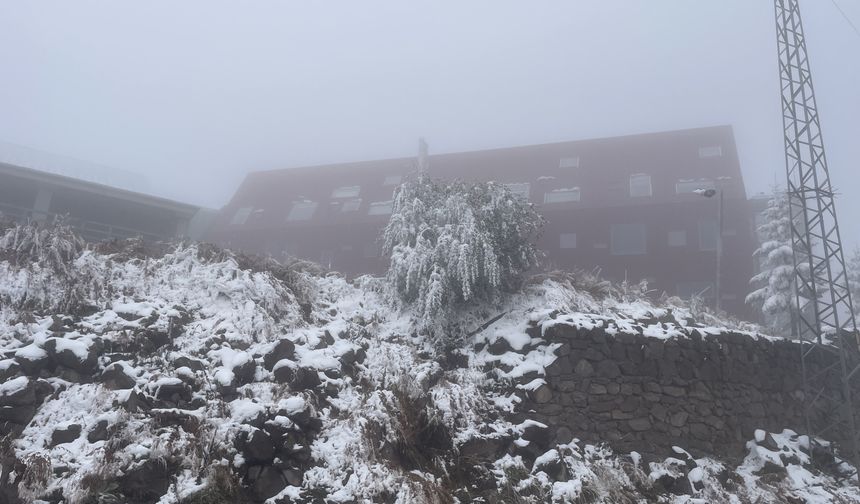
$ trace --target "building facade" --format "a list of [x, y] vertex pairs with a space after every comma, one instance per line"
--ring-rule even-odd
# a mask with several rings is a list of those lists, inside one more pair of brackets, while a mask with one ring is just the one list
[[[459, 153], [430, 155], [429, 174], [436, 177], [499, 181], [537, 205], [547, 221], [538, 245], [546, 252], [546, 268], [598, 269], [606, 279], [635, 281], [646, 279], [653, 290], [683, 297], [699, 295], [713, 302], [716, 295], [718, 230], [722, 222], [721, 301], [726, 311], [745, 316], [744, 300], [753, 268], [755, 241], [748, 202], [731, 127], [723, 126], [670, 132]], [[349, 275], [384, 272], [387, 262], [380, 254], [379, 236], [391, 211], [392, 194], [397, 185], [414, 171], [415, 159], [405, 158], [250, 173], [218, 218], [209, 238], [230, 246], [276, 256], [287, 254], [313, 260]], [[724, 203], [719, 213], [720, 192]]]
[[148, 240], [158, 241], [189, 237], [193, 238], [195, 223], [202, 214], [200, 207], [53, 173], [31, 169], [6, 163], [0, 163], [0, 216], [22, 222], [33, 221], [48, 221], [60, 215], [86, 239], [94, 241], [116, 238], [142, 237]]

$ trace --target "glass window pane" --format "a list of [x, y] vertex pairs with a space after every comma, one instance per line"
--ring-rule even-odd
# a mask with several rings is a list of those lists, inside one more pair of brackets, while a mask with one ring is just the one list
[[524, 198], [529, 200], [530, 192], [530, 183], [507, 183], [509, 184], [504, 184], [510, 191], [516, 195]]
[[560, 236], [560, 249], [575, 249], [577, 245], [577, 237], [576, 233], [561, 233]]
[[580, 160], [579, 156], [570, 156], [568, 157], [564, 157], [560, 158], [559, 163], [559, 168], [578, 168], [580, 164]]
[[612, 255], [642, 255], [647, 253], [647, 237], [646, 226], [643, 224], [619, 224], [611, 226], [611, 251]]
[[318, 205], [317, 202], [311, 201], [298, 201], [293, 203], [290, 211], [287, 217], [287, 221], [300, 221], [312, 219]]
[[630, 197], [648, 197], [652, 196], [652, 189], [651, 176], [643, 174], [635, 174], [630, 176]]
[[341, 206], [341, 212], [353, 212], [357, 211], [360, 207], [362, 200], [360, 199], [351, 199], [343, 202]]
[[358, 196], [360, 192], [360, 186], [346, 186], [337, 188], [332, 191], [332, 198], [354, 198]]
[[389, 175], [385, 177], [383, 184], [385, 186], [391, 186], [398, 185], [400, 184], [402, 180], [402, 176], [400, 175]]
[[245, 224], [248, 218], [253, 211], [253, 207], [244, 207], [239, 209], [238, 209], [231, 220], [231, 225], [241, 225]]
[[721, 146], [707, 146], [699, 148], [699, 157], [703, 158], [722, 157], [722, 150]]
[[393, 201], [385, 201], [381, 202], [377, 202], [371, 203], [368, 213], [370, 215], [389, 215], [392, 211]]
[[581, 198], [581, 192], [579, 188], [570, 188], [568, 189], [558, 189], [545, 193], [544, 199], [544, 203], [578, 202]]

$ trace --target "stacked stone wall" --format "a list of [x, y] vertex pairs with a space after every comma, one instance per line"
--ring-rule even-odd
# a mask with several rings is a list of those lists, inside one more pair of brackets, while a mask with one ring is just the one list
[[[557, 442], [568, 442], [572, 437], [588, 442], [607, 442], [620, 452], [636, 451], [646, 454], [665, 454], [675, 445], [705, 454], [732, 457], [740, 456], [757, 429], [779, 432], [786, 428], [801, 432], [805, 431], [803, 391], [799, 344], [788, 340], [760, 338], [731, 333], [703, 336], [693, 329], [690, 337], [664, 339], [628, 334], [608, 334], [601, 328], [587, 330], [560, 324], [546, 329], [544, 339], [561, 345], [556, 351], [557, 358], [546, 370], [546, 385], [528, 395], [520, 410], [522, 417], [537, 420], [550, 426]], [[812, 372], [821, 369], [825, 362], [818, 360], [812, 364]], [[828, 377], [838, 391], [838, 376]], [[835, 433], [831, 439], [840, 440], [843, 433]]]

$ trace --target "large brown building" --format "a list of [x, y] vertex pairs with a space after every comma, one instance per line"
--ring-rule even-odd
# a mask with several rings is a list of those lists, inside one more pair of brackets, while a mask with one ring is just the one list
[[[741, 315], [745, 312], [743, 302], [753, 270], [754, 230], [731, 127], [722, 126], [680, 131], [429, 156], [429, 173], [437, 177], [501, 181], [539, 206], [547, 221], [540, 243], [550, 267], [600, 269], [605, 277], [616, 280], [648, 279], [653, 290], [686, 297], [697, 293], [714, 300], [719, 197], [705, 198], [702, 192], [711, 188], [722, 192], [724, 200], [721, 302], [728, 311]], [[413, 171], [414, 159], [404, 158], [250, 173], [219, 217], [210, 239], [252, 251], [277, 255], [284, 253], [314, 260], [350, 275], [384, 272], [386, 261], [380, 255], [378, 238], [390, 215], [392, 194], [396, 186]]]

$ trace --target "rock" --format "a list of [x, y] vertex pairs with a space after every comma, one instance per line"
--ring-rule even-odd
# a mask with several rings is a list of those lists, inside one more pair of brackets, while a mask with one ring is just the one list
[[95, 443], [101, 441], [107, 441], [109, 434], [108, 430], [110, 425], [108, 421], [103, 419], [97, 422], [89, 431], [87, 435], [87, 439], [89, 443]]
[[17, 375], [21, 371], [21, 367], [19, 363], [12, 359], [6, 359], [4, 360], [0, 360], [0, 383], [4, 383]]
[[47, 351], [34, 343], [17, 350], [15, 354], [15, 360], [25, 374], [29, 376], [38, 376], [40, 372], [52, 368], [51, 361]]
[[132, 413], [151, 410], [153, 407], [152, 401], [146, 395], [135, 389], [129, 392], [128, 396], [118, 401], [120, 406]]
[[232, 369], [234, 376], [234, 386], [242, 386], [251, 383], [255, 380], [256, 372], [256, 362], [252, 359], [248, 359], [248, 360], [238, 365]]
[[572, 442], [574, 438], [573, 433], [569, 427], [565, 426], [561, 426], [556, 430], [555, 439], [555, 444], [568, 444]]
[[523, 429], [521, 438], [542, 448], [545, 449], [549, 447], [551, 439], [551, 435], [550, 430], [547, 425], [536, 422], [528, 422]]
[[546, 384], [541, 384], [537, 389], [531, 390], [528, 393], [530, 399], [535, 402], [539, 404], [545, 404], [551, 401], [553, 397], [553, 392], [551, 388]]
[[252, 471], [249, 469], [249, 478], [254, 496], [258, 501], [264, 501], [280, 493], [287, 485], [287, 480], [281, 470], [273, 466], [259, 467], [259, 469], [253, 471], [253, 479], [251, 480]]
[[598, 377], [599, 376], [612, 379], [618, 377], [621, 373], [620, 369], [618, 365], [615, 361], [609, 360], [603, 360], [598, 363], [596, 369]]
[[36, 403], [36, 385], [34, 381], [26, 377], [20, 377], [4, 382], [0, 386], [0, 406], [7, 406], [12, 407], [26, 405], [32, 405]]
[[175, 368], [187, 367], [188, 368], [195, 372], [201, 371], [205, 371], [207, 366], [205, 362], [201, 360], [183, 355], [182, 355], [173, 359], [173, 364]]
[[80, 437], [82, 430], [81, 424], [70, 424], [63, 427], [59, 427], [54, 430], [51, 437], [50, 447], [52, 448], [61, 444], [64, 444], [72, 442], [76, 440]]
[[567, 467], [557, 450], [550, 450], [538, 458], [535, 463], [532, 472], [541, 471], [545, 473], [555, 481], [567, 481], [569, 478]]
[[295, 344], [291, 341], [285, 338], [278, 341], [270, 351], [266, 353], [263, 359], [264, 365], [267, 370], [272, 371], [275, 365], [280, 361], [284, 359], [294, 360], [295, 354]]
[[118, 487], [124, 496], [132, 502], [156, 502], [167, 493], [170, 483], [171, 468], [159, 461], [147, 460], [141, 464], [125, 471], [124, 475], [118, 479]]
[[129, 372], [126, 365], [119, 363], [115, 363], [108, 366], [102, 373], [100, 379], [105, 387], [112, 390], [125, 390], [134, 388], [136, 384], [136, 380]]
[[290, 384], [291, 388], [296, 391], [309, 390], [318, 387], [321, 383], [317, 370], [312, 368], [300, 367], [295, 372], [295, 376]]
[[671, 415], [669, 419], [670, 424], [675, 427], [683, 427], [686, 423], [689, 417], [689, 413], [683, 412], [678, 412]]
[[84, 375], [92, 375], [98, 370], [98, 357], [103, 349], [102, 344], [100, 340], [89, 340], [62, 338], [48, 338], [45, 343], [44, 348], [54, 362], [67, 368], [71, 369]]
[[491, 463], [499, 458], [505, 450], [510, 440], [508, 439], [497, 437], [491, 438], [474, 438], [470, 439], [460, 446], [459, 453], [462, 458], [478, 462], [482, 461]]
[[245, 433], [239, 438], [242, 452], [245, 459], [253, 463], [271, 462], [274, 458], [275, 452], [275, 447], [272, 438], [266, 431], [259, 429], [254, 429], [249, 433]]
[[633, 431], [640, 432], [649, 430], [651, 427], [651, 423], [650, 419], [645, 417], [630, 420], [628, 423], [630, 427]]
[[505, 337], [499, 337], [487, 346], [487, 350], [490, 354], [495, 355], [502, 355], [509, 352], [513, 350], [509, 342]]
[[22, 406], [0, 406], [0, 421], [5, 422], [10, 422], [22, 426], [26, 426], [34, 418], [36, 411], [36, 407], [33, 405], [24, 405]]
[[294, 379], [296, 374], [292, 367], [288, 365], [284, 364], [280, 364], [275, 367], [273, 374], [275, 379], [278, 383], [287, 384], [291, 383]]
[[586, 359], [582, 359], [575, 365], [574, 371], [578, 376], [585, 377], [591, 377], [594, 373], [594, 368]]

